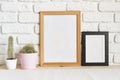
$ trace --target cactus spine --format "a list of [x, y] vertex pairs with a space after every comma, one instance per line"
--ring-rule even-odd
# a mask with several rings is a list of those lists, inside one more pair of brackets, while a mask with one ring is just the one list
[[13, 37], [11, 36], [9, 36], [8, 41], [8, 58], [13, 58]]

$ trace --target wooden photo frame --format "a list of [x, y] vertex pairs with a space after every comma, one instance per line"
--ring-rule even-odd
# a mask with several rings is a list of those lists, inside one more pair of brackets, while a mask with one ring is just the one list
[[108, 32], [82, 32], [82, 65], [85, 66], [108, 66], [108, 61], [109, 63], [108, 58], [108, 46], [109, 48], [108, 43], [109, 45], [108, 40], [109, 40], [108, 37]]
[[79, 66], [81, 61], [80, 60], [81, 47], [80, 30], [80, 11], [42, 11], [44, 12], [40, 12], [40, 65], [43, 66]]

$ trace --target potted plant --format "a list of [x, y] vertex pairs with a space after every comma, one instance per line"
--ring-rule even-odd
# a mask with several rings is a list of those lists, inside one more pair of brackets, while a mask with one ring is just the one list
[[37, 61], [38, 55], [33, 45], [32, 44], [28, 44], [24, 46], [19, 52], [20, 53], [19, 56], [21, 67], [23, 69], [32, 69], [36, 68]]
[[8, 41], [8, 58], [6, 60], [6, 65], [7, 69], [16, 69], [17, 62], [17, 58], [14, 57], [13, 52], [13, 37], [11, 36], [9, 36]]

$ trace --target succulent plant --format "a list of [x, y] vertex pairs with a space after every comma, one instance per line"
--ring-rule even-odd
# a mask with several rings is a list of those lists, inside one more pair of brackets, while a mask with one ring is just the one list
[[32, 44], [28, 44], [26, 45], [18, 52], [27, 54], [28, 52], [28, 54], [31, 53], [36, 53], [37, 52]]
[[11, 36], [9, 36], [8, 41], [8, 57], [9, 59], [14, 57], [13, 54], [13, 37]]

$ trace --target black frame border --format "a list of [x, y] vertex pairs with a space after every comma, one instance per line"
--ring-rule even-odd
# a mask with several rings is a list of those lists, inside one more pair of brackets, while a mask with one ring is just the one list
[[[108, 66], [109, 64], [109, 57], [108, 59], [109, 55], [108, 52], [109, 54], [109, 36], [108, 32], [82, 32], [82, 50], [81, 63], [82, 66]], [[105, 62], [101, 63], [103, 62], [99, 62], [95, 63], [97, 62], [90, 63], [86, 63], [86, 56], [85, 58], [86, 54], [86, 51], [85, 53], [86, 49], [86, 43], [85, 45], [86, 41], [86, 35], [104, 35], [105, 37]]]

